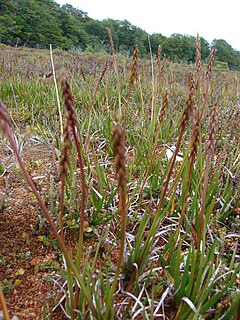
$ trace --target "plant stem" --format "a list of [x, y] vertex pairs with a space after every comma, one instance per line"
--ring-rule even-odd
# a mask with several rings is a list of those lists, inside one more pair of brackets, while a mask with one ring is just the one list
[[97, 311], [93, 304], [91, 294], [87, 289], [84, 283], [79, 274], [79, 270], [76, 267], [73, 261], [70, 257], [66, 246], [62, 238], [58, 233], [57, 229], [54, 222], [47, 209], [40, 195], [37, 190], [35, 185], [33, 181], [25, 168], [23, 161], [19, 153], [16, 145], [13, 138], [8, 124], [6, 122], [3, 128], [8, 138], [17, 158], [20, 167], [24, 175], [27, 182], [31, 188], [45, 216], [46, 220], [47, 220], [54, 235], [63, 253], [67, 263], [68, 267], [72, 270], [76, 277], [81, 287], [88, 302], [90, 308], [95, 318], [97, 319], [98, 315]]
[[0, 286], [0, 305], [1, 305], [4, 317], [5, 320], [10, 320], [9, 312], [8, 311], [6, 301], [3, 293], [1, 283]]

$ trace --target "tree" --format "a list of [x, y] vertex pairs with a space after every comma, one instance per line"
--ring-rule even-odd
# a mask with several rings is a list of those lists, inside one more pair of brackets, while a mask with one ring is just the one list
[[[163, 42], [166, 38], [166, 37], [159, 33], [152, 33], [154, 34], [150, 35], [150, 40], [152, 52], [155, 55], [159, 54], [158, 53], [158, 48], [160, 44], [161, 47]], [[145, 42], [145, 46], [147, 49], [148, 47], [147, 52], [149, 52], [149, 47], [148, 38]]]
[[218, 40], [215, 39], [213, 42], [213, 46], [215, 46], [217, 50], [216, 55], [216, 59], [223, 62], [227, 62], [230, 69], [240, 69], [240, 52], [233, 49], [226, 41], [222, 39]]
[[[89, 42], [88, 50], [98, 51], [102, 51], [107, 49], [108, 43], [108, 36], [107, 31], [102, 22], [97, 20], [91, 19], [90, 19], [85, 23], [84, 24], [84, 29], [85, 31], [89, 36], [90, 41]], [[110, 48], [109, 51], [110, 53]]]
[[[111, 50], [107, 28], [111, 30], [114, 46], [116, 51], [126, 55], [132, 55], [135, 45], [137, 45], [139, 49], [141, 57], [147, 57], [150, 51], [148, 38], [148, 34], [140, 28], [133, 25], [127, 20], [119, 21], [121, 20], [106, 19], [102, 21], [91, 19], [87, 13], [69, 4], [61, 6], [53, 0], [0, 0], [0, 43], [4, 43], [10, 45], [21, 45], [44, 48], [49, 47], [49, 44], [66, 50], [77, 48], [84, 50], [111, 52]], [[180, 62], [195, 63], [196, 50], [195, 37], [187, 35], [173, 34], [169, 37], [165, 37], [160, 33], [155, 33], [149, 36], [153, 55], [157, 55], [159, 45], [161, 45], [161, 53], [173, 61]], [[223, 39], [213, 41], [217, 51], [216, 60], [227, 63], [230, 69], [240, 69], [240, 52], [234, 49]], [[206, 61], [210, 52], [210, 44], [203, 38], [201, 38], [201, 50], [202, 60]]]
[[111, 31], [112, 37], [114, 45], [114, 47], [118, 52], [119, 50], [119, 38], [117, 32], [117, 31], [119, 27], [120, 21], [118, 20], [108, 19], [104, 19], [104, 20], [100, 22], [103, 24], [104, 28], [112, 30]]
[[62, 8], [65, 12], [74, 17], [82, 21], [83, 22], [85, 22], [89, 20], [90, 18], [88, 17], [88, 13], [81, 10], [73, 7], [73, 6], [69, 4], [66, 4], [62, 6]]
[[83, 23], [79, 19], [72, 15], [67, 13], [66, 11], [61, 10], [60, 13], [60, 25], [62, 33], [62, 34], [66, 40], [65, 43], [64, 49], [69, 49], [74, 47], [78, 47], [82, 49], [83, 50], [85, 50], [90, 40], [90, 38], [86, 31], [85, 31]]
[[15, 2], [11, 0], [7, 1], [3, 1], [1, 0], [0, 3], [0, 43], [2, 42], [8, 44], [13, 45], [16, 34], [18, 34], [19, 30], [19, 26], [17, 25], [15, 12], [17, 7]]
[[207, 60], [209, 56], [210, 52], [210, 46], [209, 44], [204, 38], [200, 37], [201, 43], [201, 56], [203, 61]]
[[183, 60], [183, 53], [184, 53], [182, 37], [180, 34], [174, 34], [167, 38], [165, 39], [162, 44], [162, 50], [163, 54], [167, 56], [170, 59], [177, 62]]
[[30, 46], [37, 46], [43, 48], [47, 47], [51, 44], [56, 47], [64, 46], [66, 40], [63, 36], [61, 31], [60, 26], [58, 11], [59, 6], [54, 1], [48, 0], [41, 1], [27, 0], [17, 0], [17, 11], [16, 20], [19, 27], [19, 32], [17, 35], [20, 39], [20, 44]]

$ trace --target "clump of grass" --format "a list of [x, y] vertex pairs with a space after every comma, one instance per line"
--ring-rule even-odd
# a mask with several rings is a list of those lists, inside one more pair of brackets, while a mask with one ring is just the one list
[[183, 201], [183, 205], [178, 225], [178, 233], [180, 230], [180, 228], [182, 224], [182, 222], [186, 212], [187, 203], [189, 195], [190, 187], [191, 183], [191, 179], [194, 163], [197, 156], [198, 147], [200, 139], [200, 125], [199, 121], [198, 121], [194, 129], [194, 130], [191, 141], [189, 159], [189, 164], [187, 176], [187, 185], [185, 191], [184, 199]]
[[[82, 252], [83, 245], [84, 225], [85, 208], [86, 190], [86, 185], [85, 180], [83, 159], [82, 156], [80, 142], [78, 138], [76, 129], [79, 129], [79, 125], [74, 108], [74, 101], [72, 93], [69, 84], [64, 77], [61, 82], [62, 86], [63, 96], [67, 113], [67, 117], [65, 127], [64, 143], [62, 155], [61, 167], [62, 195], [60, 216], [61, 228], [61, 233], [63, 238], [63, 232], [62, 219], [64, 207], [64, 181], [66, 177], [66, 170], [67, 164], [69, 160], [70, 146], [70, 130], [72, 132], [77, 151], [78, 156], [81, 175], [81, 192], [82, 198], [81, 200], [80, 217], [79, 240], [77, 249], [76, 260], [76, 267], [80, 272], [80, 264]], [[80, 286], [76, 285], [75, 290], [74, 309], [76, 309], [78, 304], [79, 294], [79, 287]]]
[[[106, 57], [79, 57], [79, 63], [84, 66], [84, 74], [75, 67], [70, 55], [64, 63], [56, 58], [55, 63], [64, 68], [71, 66], [71, 73], [84, 79], [73, 97], [74, 88], [71, 88], [65, 77], [62, 81], [62, 86], [66, 115], [62, 144], [56, 145], [57, 138], [51, 144], [60, 148], [62, 155], [60, 165], [61, 191], [60, 236], [55, 225], [50, 224], [62, 250], [66, 267], [65, 273], [67, 281], [65, 311], [71, 319], [78, 317], [93, 319], [134, 318], [139, 317], [153, 319], [161, 318], [190, 319], [198, 318], [229, 319], [238, 313], [234, 293], [239, 300], [239, 294], [235, 284], [239, 269], [237, 243], [227, 264], [224, 255], [224, 236], [216, 236], [212, 224], [219, 228], [218, 216], [228, 229], [226, 217], [236, 212], [232, 199], [232, 185], [239, 172], [239, 145], [230, 151], [228, 158], [218, 152], [213, 166], [212, 151], [227, 150], [226, 132], [216, 133], [216, 104], [223, 120], [227, 114], [225, 106], [229, 100], [235, 106], [237, 90], [228, 90], [237, 85], [230, 73], [227, 80], [228, 91], [222, 84], [222, 74], [213, 78], [219, 88], [215, 93], [212, 79], [213, 49], [206, 71], [201, 63], [201, 45], [199, 36], [196, 41], [196, 73], [189, 67], [169, 63], [166, 58], [160, 61], [160, 47], [154, 75], [153, 64], [137, 60], [139, 51], [135, 50], [133, 60], [121, 62], [117, 59], [110, 31], [108, 31], [114, 62], [112, 71], [111, 64], [106, 67]], [[75, 262], [67, 251], [64, 236], [64, 204], [68, 195], [68, 189], [73, 183], [76, 194], [80, 189], [80, 210], [76, 210], [80, 223], [76, 257]], [[59, 133], [58, 110], [53, 110], [55, 120], [49, 118], [50, 102], [42, 97], [51, 94], [44, 85], [40, 94], [35, 97], [36, 109], [42, 110], [40, 116], [33, 112], [34, 125], [41, 126], [41, 132], [50, 132], [49, 136], [54, 137]], [[16, 100], [19, 111], [23, 101], [31, 102], [33, 88], [27, 93], [27, 87], [17, 84], [12, 86], [17, 98], [23, 94], [25, 100]], [[5, 106], [1, 104], [0, 113], [0, 123], [5, 133], [9, 132], [10, 120]], [[122, 127], [118, 116], [112, 133], [112, 111], [121, 107], [121, 98], [125, 95]], [[95, 240], [87, 242], [88, 248], [84, 252], [84, 220], [88, 220]], [[175, 148], [171, 159], [166, 158], [164, 147], [171, 143]], [[88, 132], [90, 148], [82, 148], [82, 132]], [[209, 134], [207, 128], [210, 100], [214, 100], [214, 106], [211, 111]], [[221, 307], [225, 298], [229, 300], [229, 308]], [[184, 152], [179, 164], [176, 160], [180, 150]], [[100, 62], [103, 66], [99, 77], [89, 77], [98, 74]], [[45, 217], [49, 218], [47, 209], [42, 206]], [[4, 95], [12, 102], [7, 88]], [[88, 167], [83, 167], [83, 160], [87, 159]], [[16, 118], [17, 111], [12, 108], [12, 115]], [[137, 79], [139, 85], [132, 90]], [[74, 109], [76, 104], [84, 107]], [[27, 114], [32, 110], [26, 106]], [[200, 78], [205, 71], [206, 78]], [[106, 85], [101, 85], [105, 77]], [[155, 114], [151, 120], [152, 109]], [[116, 173], [117, 187], [114, 177]], [[43, 107], [39, 101], [44, 101]], [[76, 173], [73, 179], [74, 168]], [[27, 121], [27, 116], [22, 120]]]
[[[61, 249], [66, 260], [67, 266], [73, 272], [77, 279], [93, 313], [97, 318], [97, 312], [93, 304], [92, 299], [90, 293], [86, 287], [83, 280], [79, 274], [79, 261], [76, 267], [72, 259], [69, 254], [68, 250], [61, 235], [58, 234], [58, 231], [53, 219], [49, 213], [47, 208], [44, 202], [36, 188], [35, 184], [27, 171], [25, 167], [22, 159], [15, 142], [9, 126], [9, 118], [7, 114], [6, 108], [0, 100], [0, 124], [5, 134], [8, 138], [12, 148], [17, 158], [20, 167], [28, 184], [32, 190], [43, 212], [45, 217], [48, 222], [51, 229]], [[65, 102], [67, 106], [67, 109], [70, 115], [71, 121], [72, 126], [75, 120], [74, 111], [72, 108], [72, 101], [68, 83], [65, 81], [63, 82], [65, 93]], [[72, 135], [77, 134], [74, 130]], [[82, 235], [79, 237], [82, 238]], [[78, 251], [81, 253], [81, 250]]]
[[90, 129], [91, 125], [92, 111], [94, 103], [94, 100], [98, 91], [100, 85], [105, 75], [108, 68], [108, 63], [109, 65], [108, 59], [105, 63], [100, 75], [96, 82], [93, 95], [92, 94], [90, 106], [88, 109], [88, 113], [90, 114], [89, 118], [87, 131], [85, 144], [85, 148], [86, 150], [88, 149], [89, 139]]
[[152, 164], [155, 154], [156, 149], [159, 143], [159, 136], [161, 128], [162, 122], [163, 124], [164, 116], [165, 116], [169, 100], [168, 92], [166, 88], [166, 90], [163, 99], [159, 115], [158, 120], [158, 125], [156, 135], [155, 143], [152, 149], [152, 152], [151, 152], [149, 165], [146, 172], [145, 176], [143, 179], [139, 192], [139, 197], [141, 196], [143, 189], [145, 185], [151, 169], [152, 168]]
[[199, 214], [200, 221], [199, 232], [199, 239], [203, 237], [205, 237], [205, 235], [203, 232], [204, 217], [204, 213], [206, 202], [207, 185], [208, 181], [208, 177], [210, 168], [211, 160], [211, 154], [214, 150], [215, 136], [216, 117], [217, 111], [217, 106], [214, 106], [211, 111], [209, 137], [207, 147], [207, 155], [205, 172], [204, 177], [203, 186], [202, 203], [201, 210]]

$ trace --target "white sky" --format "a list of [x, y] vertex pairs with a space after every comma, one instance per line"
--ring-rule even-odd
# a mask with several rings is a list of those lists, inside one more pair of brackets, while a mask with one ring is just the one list
[[62, 4], [68, 3], [81, 10], [88, 13], [89, 17], [100, 20], [110, 18], [117, 20], [127, 20], [132, 24], [141, 28], [149, 33], [160, 33], [168, 37], [174, 33], [186, 34], [196, 36], [197, 32], [211, 44], [213, 39], [224, 39], [235, 49], [240, 50], [240, 0], [198, 0], [200, 1], [192, 0], [114, 0], [56, 0], [57, 3]]

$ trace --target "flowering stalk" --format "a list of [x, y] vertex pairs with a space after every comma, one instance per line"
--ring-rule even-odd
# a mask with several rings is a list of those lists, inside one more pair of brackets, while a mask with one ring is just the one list
[[121, 234], [119, 254], [116, 271], [108, 299], [107, 304], [105, 319], [106, 320], [110, 319], [111, 308], [112, 304], [113, 297], [116, 287], [120, 271], [122, 265], [125, 247], [126, 229], [127, 220], [126, 199], [126, 185], [127, 177], [126, 173], [125, 156], [125, 136], [124, 132], [119, 123], [119, 119], [117, 119], [117, 124], [115, 128], [114, 128], [112, 140], [113, 142], [113, 149], [116, 165], [116, 172], [118, 180], [118, 185], [120, 197], [119, 202], [120, 211], [121, 215]]
[[[83, 246], [84, 224], [84, 212], [85, 208], [86, 188], [84, 170], [84, 166], [81, 152], [80, 148], [80, 144], [79, 140], [77, 136], [76, 128], [79, 128], [79, 124], [75, 114], [74, 105], [74, 101], [70, 86], [65, 78], [63, 78], [61, 83], [62, 85], [63, 96], [67, 113], [67, 118], [66, 127], [72, 131], [74, 142], [76, 146], [80, 169], [81, 177], [81, 186], [82, 198], [80, 212], [80, 225], [78, 246], [77, 250], [76, 259], [76, 266], [79, 271], [80, 267], [80, 262], [82, 251]], [[63, 153], [64, 158], [68, 157], [68, 152], [70, 152], [69, 143], [69, 138], [70, 138], [67, 128], [65, 131], [65, 148], [62, 150], [66, 149], [66, 157]], [[76, 284], [75, 291], [74, 309], [78, 308], [77, 307], [79, 294], [79, 288]], [[69, 159], [65, 159], [65, 163], [66, 161]], [[63, 187], [62, 190], [63, 193]]]
[[[190, 115], [190, 112], [192, 108], [193, 100], [193, 94], [190, 90], [188, 97], [183, 113], [180, 126], [180, 131], [177, 142], [176, 147], [168, 173], [166, 180], [164, 183], [157, 211], [153, 219], [151, 227], [148, 234], [147, 238], [144, 242], [144, 245], [141, 251], [141, 253], [137, 260], [138, 272], [141, 272], [143, 268], [146, 257], [146, 255], [149, 251], [152, 244], [154, 238], [154, 234], [159, 227], [160, 221], [160, 215], [164, 201], [167, 191], [169, 182], [173, 171], [176, 160], [177, 155], [179, 151], [182, 140], [183, 135], [187, 126]], [[135, 269], [127, 287], [127, 291], [130, 290], [134, 282], [136, 275], [136, 269]]]
[[74, 263], [68, 252], [67, 248], [62, 238], [59, 234], [55, 224], [44, 202], [36, 188], [36, 187], [31, 177], [27, 171], [25, 167], [22, 159], [15, 142], [10, 128], [10, 121], [8, 115], [7, 110], [3, 103], [0, 100], [0, 127], [2, 127], [3, 131], [7, 137], [16, 156], [20, 167], [27, 182], [35, 196], [52, 231], [62, 251], [66, 261], [67, 265], [72, 271], [76, 277], [78, 282], [80, 285], [84, 295], [95, 318], [97, 318], [98, 314], [96, 309], [93, 303], [92, 298], [90, 293], [86, 287], [83, 280], [80, 276], [79, 272]]

